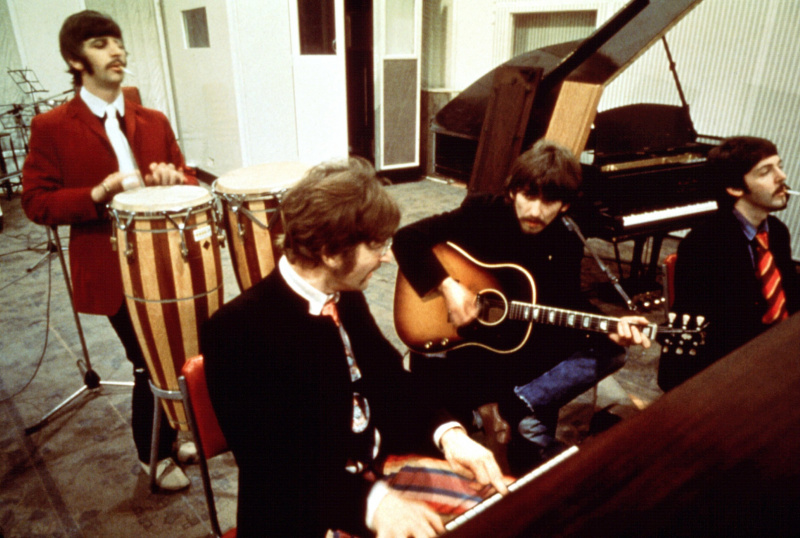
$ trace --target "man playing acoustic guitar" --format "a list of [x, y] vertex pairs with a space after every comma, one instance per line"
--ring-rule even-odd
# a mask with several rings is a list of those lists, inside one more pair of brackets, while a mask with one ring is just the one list
[[[579, 290], [583, 245], [578, 236], [567, 230], [561, 218], [578, 195], [581, 183], [581, 167], [569, 149], [542, 139], [516, 160], [506, 181], [505, 196], [469, 195], [458, 209], [416, 222], [397, 231], [393, 249], [400, 268], [399, 282], [406, 280], [419, 297], [444, 300], [449, 324], [462, 330], [475, 324], [481, 307], [474, 289], [465, 284], [468, 275], [453, 274], [457, 268], [435, 253], [443, 243], [455, 244], [473, 258], [485, 264], [513, 264], [512, 273], [529, 273], [536, 285], [531, 298], [529, 279], [507, 279], [502, 273], [497, 275], [505, 297], [578, 312], [596, 311]], [[553, 450], [559, 408], [612, 372], [615, 360], [623, 353], [619, 346], [638, 345], [649, 347], [650, 340], [638, 327], [649, 322], [639, 315], [620, 318], [607, 337], [555, 324], [536, 325], [529, 335], [523, 332], [521, 341], [503, 346], [466, 345], [450, 349], [434, 357], [412, 352], [411, 368], [450, 411], [463, 421], [470, 421], [476, 408], [497, 402], [501, 417], [511, 426], [508, 459], [512, 474], [523, 474]], [[395, 312], [402, 307], [396, 297]], [[403, 337], [403, 327], [398, 326], [398, 334]]]

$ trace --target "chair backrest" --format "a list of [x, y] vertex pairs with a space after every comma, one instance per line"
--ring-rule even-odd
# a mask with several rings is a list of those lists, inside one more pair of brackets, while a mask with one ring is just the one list
[[[200, 460], [201, 475], [212, 528], [216, 537], [223, 536], [219, 524], [209, 472], [207, 460], [228, 450], [228, 445], [218, 422], [210, 400], [204, 368], [203, 356], [199, 355], [188, 360], [184, 363], [179, 381], [183, 402], [186, 409], [191, 429], [194, 436]], [[224, 538], [235, 537], [236, 529], [234, 528], [225, 533]]]
[[675, 296], [674, 281], [675, 266], [677, 259], [677, 253], [670, 253], [665, 259], [663, 265], [663, 277], [664, 297], [666, 300], [666, 310], [669, 311], [674, 303]]
[[184, 394], [184, 400], [188, 399], [190, 403], [192, 419], [196, 427], [196, 441], [201, 444], [205, 458], [210, 458], [228, 450], [227, 442], [221, 429], [212, 406], [207, 386], [202, 355], [188, 359], [182, 368], [182, 375], [184, 379], [187, 394]]
[[139, 91], [138, 87], [132, 86], [122, 86], [122, 92], [125, 99], [132, 101], [140, 105], [142, 105], [141, 95]]

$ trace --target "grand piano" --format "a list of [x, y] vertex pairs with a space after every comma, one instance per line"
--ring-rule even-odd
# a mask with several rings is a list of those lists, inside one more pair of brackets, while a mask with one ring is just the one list
[[[587, 39], [553, 46], [519, 55], [477, 80], [438, 112], [432, 123], [436, 172], [468, 182], [469, 191], [500, 193], [511, 164], [519, 153], [541, 137], [559, 141], [580, 155], [584, 170], [584, 197], [572, 213], [586, 236], [603, 238], [614, 243], [634, 239], [634, 252], [630, 276], [639, 278], [654, 270], [663, 237], [670, 232], [690, 227], [700, 218], [717, 210], [710, 182], [706, 180], [706, 154], [719, 140], [697, 135], [663, 34], [698, 4], [700, 0], [633, 0]], [[637, 104], [596, 113], [603, 87], [609, 83], [649, 47], [661, 40], [666, 48], [682, 105]], [[644, 266], [641, 259], [643, 246], [649, 238], [653, 238], [650, 261]]]
[[588, 440], [561, 459], [556, 458], [515, 483], [524, 482], [505, 497], [494, 496], [446, 525], [452, 538], [480, 537], [676, 537], [796, 537], [800, 528], [800, 366], [797, 349], [800, 338], [800, 314], [793, 315], [658, 399], [641, 413]]

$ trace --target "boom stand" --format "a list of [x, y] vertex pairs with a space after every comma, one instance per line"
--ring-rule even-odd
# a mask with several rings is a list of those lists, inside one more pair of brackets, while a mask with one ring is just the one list
[[[101, 381], [100, 377], [92, 368], [88, 351], [78, 313], [75, 307], [70, 278], [57, 229], [57, 226], [51, 226], [52, 233], [56, 246], [56, 251], [59, 257], [78, 333], [84, 357], [84, 385], [42, 417], [39, 422], [25, 429], [25, 434], [28, 435], [39, 430], [48, 423], [50, 417], [75, 399], [87, 390], [93, 391], [98, 389], [103, 385], [132, 387], [134, 382]], [[78, 361], [79, 367], [82, 362]]]

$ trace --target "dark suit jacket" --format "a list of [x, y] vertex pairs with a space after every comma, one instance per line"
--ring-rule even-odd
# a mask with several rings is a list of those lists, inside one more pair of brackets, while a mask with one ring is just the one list
[[[458, 209], [422, 220], [400, 229], [394, 239], [393, 250], [401, 270], [417, 293], [423, 296], [433, 289], [448, 275], [431, 251], [432, 246], [445, 241], [453, 241], [482, 263], [511, 263], [524, 267], [535, 280], [537, 304], [581, 311], [597, 311], [581, 293], [581, 266], [584, 247], [579, 238], [567, 230], [559, 218], [538, 234], [526, 234], [522, 232], [513, 207], [501, 197], [478, 195], [466, 198]], [[411, 370], [427, 378], [433, 378], [432, 385], [452, 405], [451, 409], [463, 420], [479, 405], [508, 398], [515, 400], [512, 386], [526, 383], [544, 373], [576, 351], [599, 346], [611, 354], [618, 354], [622, 349], [612, 344], [605, 335], [588, 335], [576, 330], [549, 326], [535, 326], [527, 344], [515, 354], [501, 355], [473, 346], [449, 351], [445, 360], [414, 357]], [[506, 289], [510, 297], [519, 297], [515, 289]]]
[[[351, 432], [352, 398], [354, 389], [338, 329], [330, 318], [308, 314], [308, 303], [289, 288], [278, 270], [221, 308], [201, 329], [201, 350], [205, 357], [209, 392], [221, 426], [239, 466], [238, 536], [323, 536], [327, 527], [365, 535], [369, 534], [364, 526], [367, 493], [373, 484], [345, 470], [348, 459], [357, 457], [363, 447], [364, 435]], [[357, 391], [368, 399], [372, 420], [382, 436], [381, 454], [433, 451], [433, 431], [451, 417], [433, 414], [414, 392], [409, 375], [402, 367], [401, 357], [380, 332], [361, 292], [341, 293], [338, 310], [363, 376]]]
[[[675, 273], [675, 301], [672, 310], [678, 313], [701, 314], [709, 321], [705, 346], [697, 357], [663, 355], [659, 365], [659, 387], [668, 390], [687, 379], [713, 362], [749, 341], [767, 328], [760, 322], [767, 307], [751, 259], [746, 238], [738, 221], [731, 211], [721, 210], [693, 230], [679, 244]], [[770, 250], [781, 273], [789, 313], [800, 310], [800, 280], [791, 257], [790, 235], [786, 226], [774, 216], [768, 216]]]
[[[111, 221], [106, 217], [104, 205], [93, 204], [90, 194], [92, 188], [118, 169], [117, 161], [101, 120], [95, 117], [81, 98], [77, 96], [69, 102], [43, 114], [35, 116], [31, 124], [30, 150], [23, 167], [23, 187], [22, 204], [27, 216], [36, 223], [46, 225], [71, 225], [70, 244], [70, 266], [75, 304], [78, 311], [93, 314], [114, 315], [124, 300], [118, 255], [111, 247]], [[124, 121], [126, 135], [140, 170], [145, 174], [152, 162], [172, 163], [179, 169], [184, 169], [184, 160], [168, 121], [163, 114], [126, 100]], [[190, 183], [197, 183], [192, 173], [185, 170]]]

